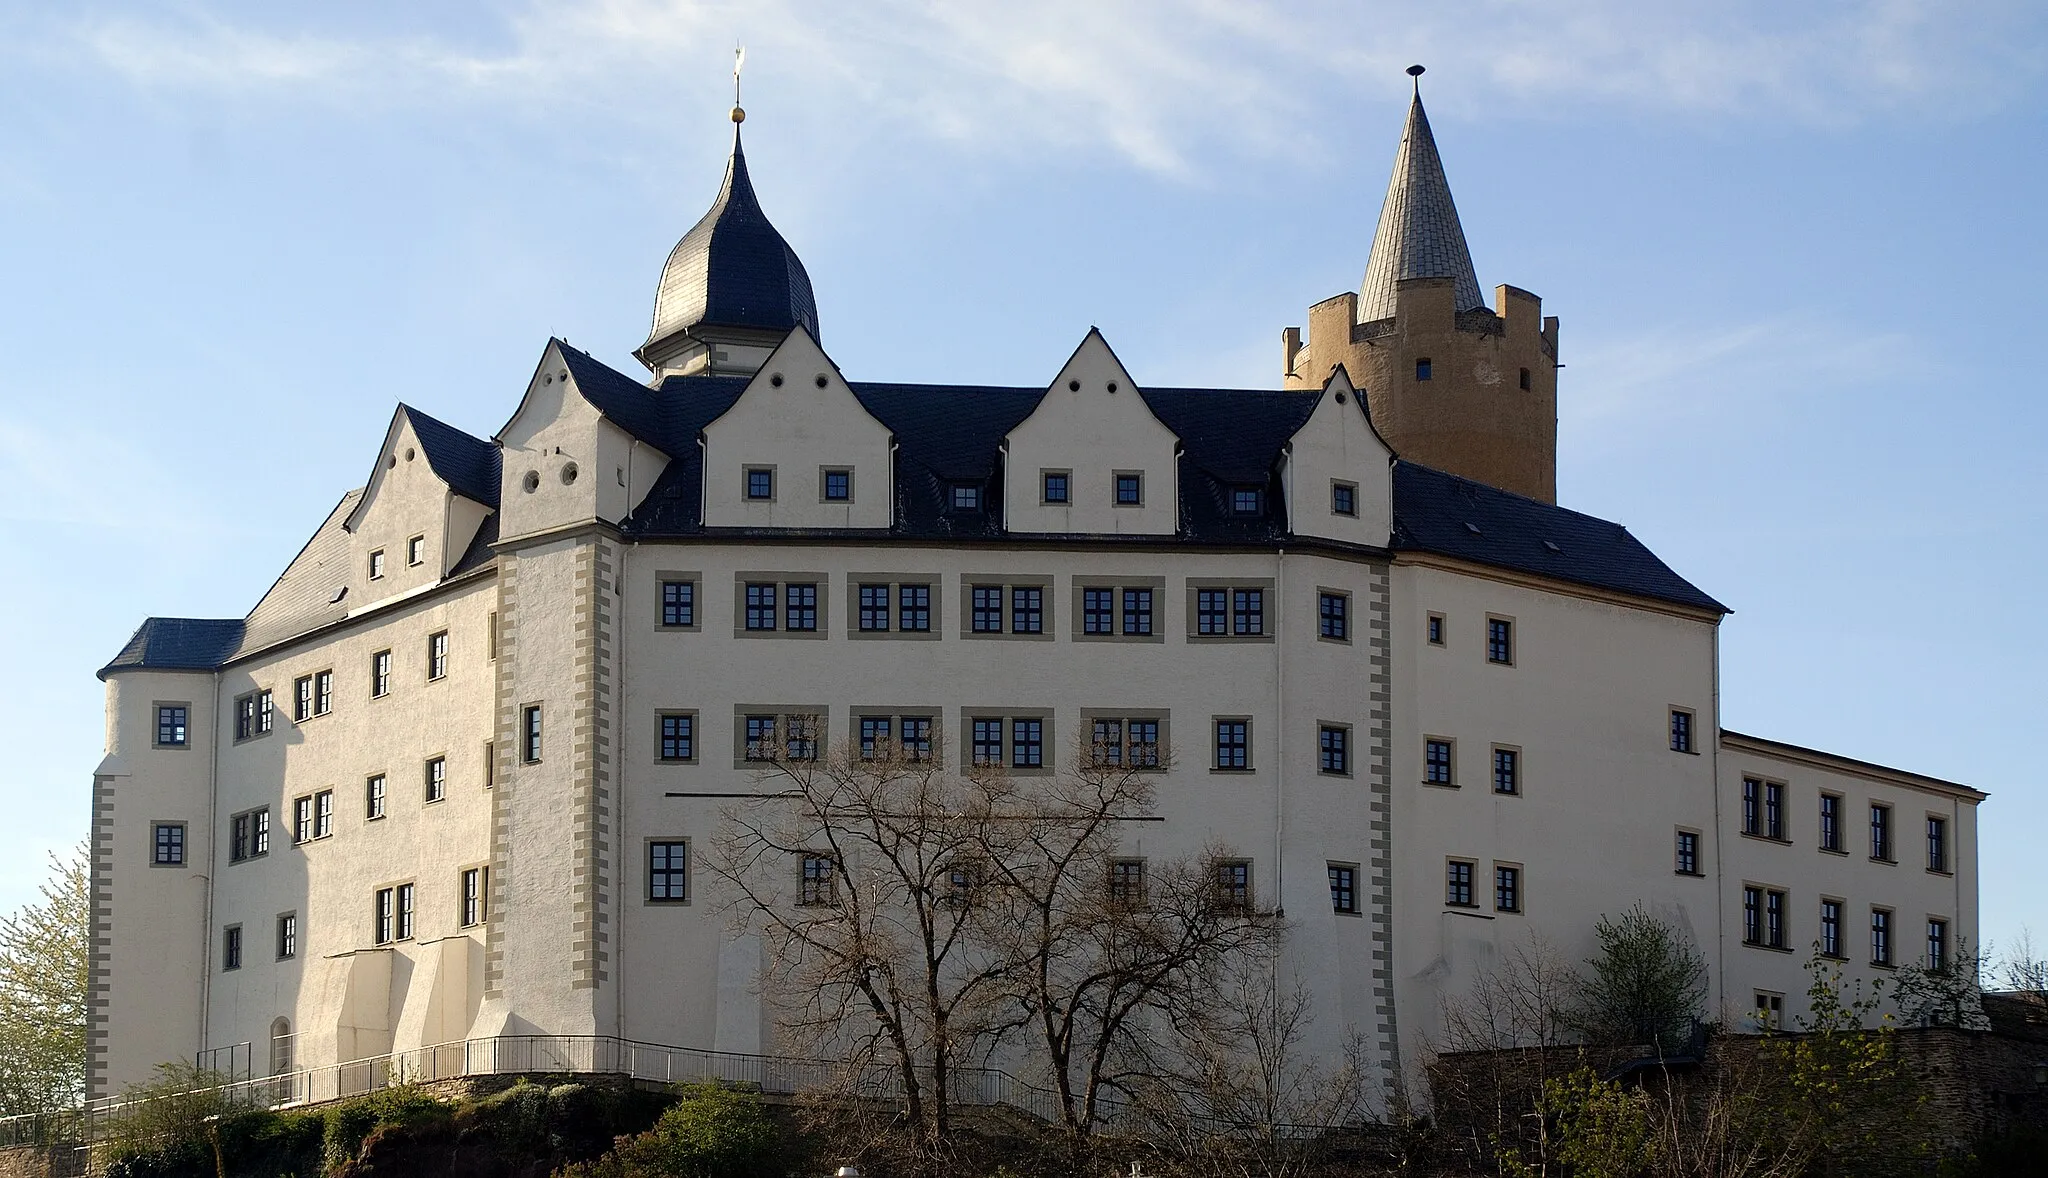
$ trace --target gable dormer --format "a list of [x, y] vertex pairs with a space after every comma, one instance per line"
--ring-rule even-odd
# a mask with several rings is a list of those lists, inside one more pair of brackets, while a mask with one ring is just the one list
[[728, 409], [704, 427], [703, 521], [706, 527], [886, 529], [893, 523], [894, 485], [891, 430], [869, 412], [807, 330], [799, 325], [781, 341]]
[[1282, 480], [1291, 528], [1295, 534], [1381, 547], [1389, 545], [1392, 526], [1391, 485], [1393, 453], [1372, 423], [1366, 401], [1353, 387], [1345, 369], [1340, 365], [1325, 383], [1316, 406], [1288, 442], [1282, 464]]
[[352, 567], [345, 583], [357, 589], [349, 601], [353, 608], [418, 589], [448, 576], [495, 508], [498, 491], [496, 447], [401, 403], [394, 413], [376, 463], [361, 495], [343, 521]]
[[551, 339], [515, 414], [496, 435], [502, 451], [500, 540], [598, 521], [616, 524], [627, 518], [669, 462], [669, 454], [662, 448], [661, 413], [655, 393], [560, 341]]
[[1178, 437], [1155, 415], [1099, 331], [1092, 327], [1032, 412], [1007, 434], [1004, 449], [1005, 520], [1011, 533], [1172, 535], [1178, 528]]

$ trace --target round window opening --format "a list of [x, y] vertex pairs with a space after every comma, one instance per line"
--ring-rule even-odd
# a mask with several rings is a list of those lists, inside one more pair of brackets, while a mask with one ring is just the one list
[[1337, 404], [1342, 404], [1346, 403], [1346, 398], [1345, 394], [1341, 392], [1338, 392], [1333, 395]]
[[825, 388], [828, 382], [826, 374], [819, 373], [815, 378], [815, 383], [818, 388]]
[[1107, 391], [1113, 394], [1118, 391], [1118, 383], [1114, 381], [1107, 382]]
[[1080, 388], [1080, 382], [1076, 379], [1070, 379], [1068, 385], [1069, 391], [1078, 391]]
[[780, 388], [784, 382], [784, 377], [779, 373], [773, 373], [770, 378], [771, 386]]
[[525, 492], [530, 493], [535, 492], [539, 486], [540, 480], [538, 472], [529, 470], [523, 477], [522, 485]]
[[570, 485], [574, 483], [578, 475], [578, 469], [574, 461], [564, 465], [560, 473], [561, 482], [565, 485]]
[[414, 460], [416, 456], [416, 450], [409, 446], [405, 451], [404, 456], [406, 461], [410, 462]]
[[394, 469], [397, 464], [397, 459], [395, 455], [387, 457], [387, 469]]

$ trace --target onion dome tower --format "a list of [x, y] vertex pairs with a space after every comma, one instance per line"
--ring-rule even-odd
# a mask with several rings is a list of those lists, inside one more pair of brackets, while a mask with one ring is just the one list
[[736, 105], [731, 111], [735, 138], [724, 182], [711, 208], [680, 240], [667, 259], [657, 291], [650, 335], [634, 355], [659, 379], [673, 374], [751, 375], [789, 331], [800, 325], [815, 339], [819, 333], [812, 286], [802, 262], [762, 211], [750, 180], [740, 134], [745, 111]]

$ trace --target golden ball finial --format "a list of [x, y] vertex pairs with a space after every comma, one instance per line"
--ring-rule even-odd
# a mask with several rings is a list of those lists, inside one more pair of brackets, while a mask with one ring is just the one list
[[737, 105], [732, 108], [730, 115], [732, 122], [736, 124], [742, 123], [746, 116], [743, 108]]

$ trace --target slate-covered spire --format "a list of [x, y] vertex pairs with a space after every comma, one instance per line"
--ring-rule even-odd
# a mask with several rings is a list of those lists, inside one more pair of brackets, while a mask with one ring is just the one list
[[1394, 316], [1396, 283], [1406, 278], [1445, 277], [1456, 279], [1455, 308], [1463, 310], [1486, 306], [1419, 92], [1420, 66], [1408, 70], [1418, 79], [1360, 291], [1358, 322], [1369, 322]]
[[675, 246], [664, 268], [656, 298], [650, 336], [637, 354], [652, 368], [681, 353], [700, 350], [729, 336], [778, 338], [800, 325], [816, 339], [819, 335], [815, 299], [804, 265], [763, 213], [750, 180], [739, 129], [745, 113], [735, 106], [733, 148], [723, 183], [713, 206]]

